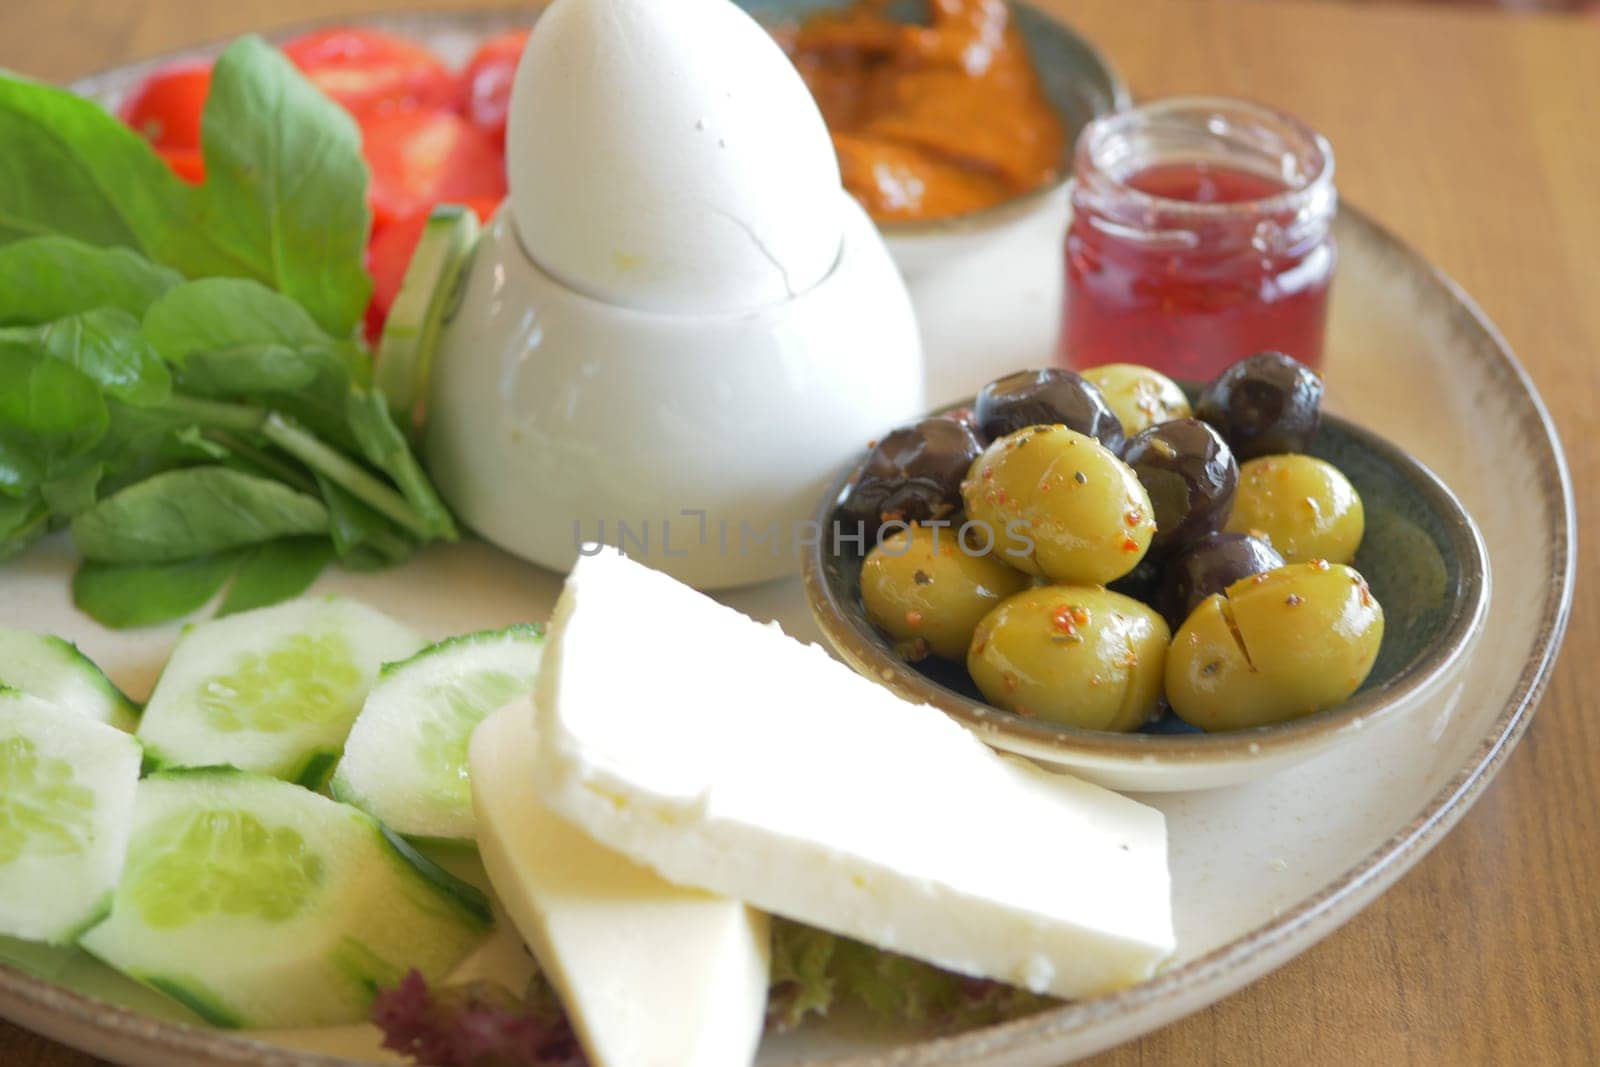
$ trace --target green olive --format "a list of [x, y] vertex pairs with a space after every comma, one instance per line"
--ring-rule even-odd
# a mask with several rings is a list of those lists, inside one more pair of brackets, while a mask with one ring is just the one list
[[1108, 405], [1117, 416], [1129, 437], [1151, 426], [1170, 421], [1192, 417], [1191, 405], [1181, 388], [1168, 377], [1149, 367], [1134, 364], [1114, 363], [1083, 370], [1080, 374], [1099, 389]]
[[977, 623], [1002, 600], [1031, 584], [1027, 576], [992, 557], [972, 550], [972, 538], [960, 543], [957, 528], [913, 525], [906, 531], [895, 533], [873, 548], [861, 570], [861, 589], [864, 606], [873, 622], [897, 641], [897, 648], [905, 658], [916, 661], [929, 653], [957, 661], [964, 659]]
[[973, 462], [961, 489], [967, 515], [994, 539], [997, 556], [1014, 567], [1059, 583], [1085, 585], [1106, 584], [1132, 571], [1145, 555], [1155, 531], [1154, 513], [1145, 489], [1134, 472], [1096, 439], [1055, 424], [1027, 427], [997, 439]]
[[1361, 499], [1349, 480], [1330, 463], [1300, 453], [1257, 457], [1242, 465], [1228, 531], [1251, 534], [1267, 540], [1289, 564], [1322, 560], [1332, 563], [1351, 563], [1364, 533], [1364, 512]]
[[1022, 715], [1087, 729], [1126, 732], [1136, 730], [1158, 711], [1170, 631], [1158, 612], [1130, 597], [1095, 586], [1052, 585], [1033, 588], [1010, 596], [978, 624], [967, 658], [968, 673], [987, 700], [996, 706]]
[[1187, 722], [1210, 732], [1280, 723], [1335, 706], [1348, 699], [1365, 680], [1376, 659], [1384, 632], [1384, 613], [1360, 574], [1350, 567], [1320, 562], [1290, 565], [1240, 581], [1203, 601], [1188, 617], [1173, 640], [1165, 667], [1165, 693], [1174, 711]]

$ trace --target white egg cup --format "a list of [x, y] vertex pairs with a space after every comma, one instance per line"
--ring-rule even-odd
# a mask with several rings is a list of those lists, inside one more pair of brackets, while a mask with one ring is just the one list
[[503, 207], [484, 232], [463, 280], [460, 300], [441, 332], [427, 409], [426, 460], [447, 501], [468, 526], [490, 541], [537, 564], [565, 572], [587, 542], [605, 543], [701, 589], [749, 584], [796, 573], [818, 496], [843, 464], [872, 439], [924, 410], [923, 370], [915, 315], [893, 262], [866, 213], [842, 191], [844, 234], [838, 261], [822, 282], [786, 301], [747, 313], [667, 315], [603, 303], [561, 285], [524, 252], [510, 211]]

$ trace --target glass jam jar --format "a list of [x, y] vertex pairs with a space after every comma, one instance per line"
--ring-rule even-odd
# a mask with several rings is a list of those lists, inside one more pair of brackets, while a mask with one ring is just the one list
[[1075, 148], [1074, 216], [1067, 236], [1065, 307], [1058, 362], [1080, 369], [1113, 362], [1143, 363], [1177, 379], [1208, 380], [1237, 359], [1262, 350], [1284, 351], [1314, 368], [1320, 365], [1336, 248], [1330, 230], [1337, 211], [1333, 153], [1326, 139], [1292, 117], [1250, 103], [1214, 98], [1179, 98], [1104, 116], [1084, 129]]

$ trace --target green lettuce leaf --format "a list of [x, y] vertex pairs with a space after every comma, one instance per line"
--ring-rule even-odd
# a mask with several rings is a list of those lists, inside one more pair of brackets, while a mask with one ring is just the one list
[[910, 1024], [942, 1031], [976, 1027], [1036, 1012], [1054, 1003], [1049, 999], [1001, 983], [954, 974], [931, 965], [800, 924], [774, 918], [771, 957], [772, 988], [769, 1003], [769, 1022], [782, 1030], [796, 1026], [811, 1016], [824, 1016], [838, 1007], [854, 1006], [887, 1023]]
[[800, 924], [774, 918], [772, 924], [770, 967], [771, 989], [769, 1000], [769, 1022], [780, 1029], [791, 1029], [812, 1015], [825, 1016], [834, 1003], [836, 986], [829, 970], [838, 940], [834, 935]]

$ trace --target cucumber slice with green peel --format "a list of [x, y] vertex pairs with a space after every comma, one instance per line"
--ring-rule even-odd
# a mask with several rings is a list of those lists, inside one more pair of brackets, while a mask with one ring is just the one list
[[350, 735], [330, 789], [336, 797], [371, 813], [396, 831], [412, 836], [445, 839], [475, 839], [475, 819], [467, 767], [468, 742], [479, 721], [517, 697], [532, 691], [542, 653], [544, 628], [528, 623], [503, 630], [466, 635], [432, 646], [406, 661], [385, 666]]
[[24, 692], [56, 705], [67, 711], [131, 732], [137, 727], [139, 706], [121, 692], [98, 667], [72, 644], [58, 637], [23, 630], [0, 628], [0, 686]]
[[185, 630], [143, 714], [138, 734], [154, 767], [226, 765], [320, 788], [337, 761], [349, 731], [383, 663], [407, 658], [424, 644], [412, 631], [372, 608], [336, 597], [303, 599], [197, 624]]
[[75, 945], [52, 945], [0, 937], [0, 963], [85, 997], [105, 1002], [151, 1018], [202, 1026], [204, 1022], [178, 1003], [128, 978]]
[[414, 250], [399, 291], [385, 321], [377, 351], [375, 382], [402, 427], [415, 429], [419, 402], [425, 397], [440, 329], [456, 298], [463, 272], [481, 230], [474, 211], [461, 205], [441, 204], [433, 209]]
[[484, 895], [424, 859], [371, 816], [296, 785], [228, 768], [201, 768], [156, 773], [138, 784], [127, 862], [108, 917], [79, 939], [81, 947], [130, 977], [173, 998], [216, 1026], [261, 1028], [321, 1026], [363, 1020], [377, 988], [393, 983], [415, 966], [430, 982], [442, 980], [480, 941], [493, 920]]
[[0, 693], [0, 934], [55, 944], [70, 943], [85, 928], [103, 917], [123, 864], [142, 755], [138, 742], [126, 732], [65, 710], [39, 698], [10, 690]]

